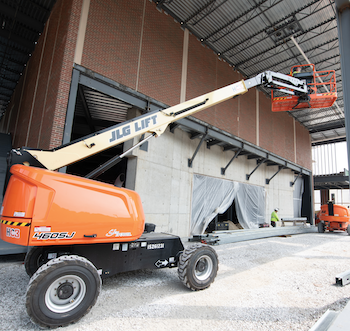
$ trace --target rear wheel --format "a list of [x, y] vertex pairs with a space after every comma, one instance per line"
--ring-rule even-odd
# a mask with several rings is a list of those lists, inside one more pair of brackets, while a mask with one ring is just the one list
[[40, 267], [48, 261], [48, 260], [43, 259], [43, 248], [41, 247], [31, 247], [27, 254], [26, 254], [24, 263], [26, 272], [31, 278], [33, 275], [38, 269]]
[[318, 232], [320, 233], [324, 233], [325, 231], [325, 226], [323, 222], [322, 221], [318, 223]]
[[218, 268], [218, 259], [217, 255], [215, 251], [212, 247], [205, 245], [201, 244], [197, 244], [190, 247], [186, 248], [179, 258], [178, 273], [179, 277], [183, 284], [192, 290], [202, 290], [208, 288], [214, 280], [217, 274]]
[[101, 286], [101, 279], [96, 269], [92, 263], [86, 259], [75, 255], [67, 255], [51, 260], [47, 263], [38, 269], [31, 279], [27, 289], [26, 298], [26, 307], [28, 315], [34, 323], [42, 327], [54, 327], [65, 326], [76, 322], [86, 314], [93, 306], [96, 302], [100, 292]]
[[347, 232], [350, 236], [350, 225], [349, 224], [347, 228]]

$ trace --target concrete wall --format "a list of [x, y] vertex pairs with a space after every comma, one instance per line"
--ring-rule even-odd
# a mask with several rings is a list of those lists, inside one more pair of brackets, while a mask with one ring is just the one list
[[[173, 134], [168, 129], [161, 137], [150, 139], [147, 152], [139, 149], [135, 150], [130, 160], [133, 163], [137, 157], [137, 166], [135, 182], [135, 190], [140, 194], [144, 208], [147, 222], [155, 223], [158, 231], [173, 233], [184, 237], [190, 235], [190, 227], [192, 192], [193, 174], [198, 174], [237, 181], [248, 184], [260, 186], [266, 188], [266, 221], [269, 221], [270, 214], [275, 207], [280, 207], [279, 216], [284, 217], [293, 217], [293, 190], [290, 186], [290, 182], [294, 180], [294, 174], [289, 170], [283, 170], [271, 180], [269, 185], [265, 185], [265, 179], [270, 178], [278, 170], [278, 166], [269, 166], [263, 165], [251, 176], [248, 182], [245, 175], [250, 173], [256, 166], [256, 160], [248, 160], [246, 156], [241, 156], [234, 160], [227, 170], [225, 176], [221, 175], [221, 167], [225, 167], [233, 156], [235, 152], [229, 151], [224, 152], [219, 146], [213, 146], [209, 149], [203, 143], [194, 161], [192, 169], [188, 167], [188, 159], [192, 157], [194, 152], [198, 145], [199, 139], [190, 140], [189, 134], [177, 128]], [[132, 181], [128, 176], [134, 176], [128, 169], [127, 180]]]

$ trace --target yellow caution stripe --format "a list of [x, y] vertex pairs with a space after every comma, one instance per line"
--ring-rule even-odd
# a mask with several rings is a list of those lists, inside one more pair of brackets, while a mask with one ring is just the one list
[[30, 226], [31, 223], [23, 222], [17, 222], [11, 221], [1, 220], [1, 224], [9, 225], [13, 226], [17, 226], [24, 227]]

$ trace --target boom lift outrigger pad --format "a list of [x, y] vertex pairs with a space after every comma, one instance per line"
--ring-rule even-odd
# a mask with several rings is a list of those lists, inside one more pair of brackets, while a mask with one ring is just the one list
[[[238, 82], [169, 108], [149, 113], [49, 151], [24, 148], [11, 151], [9, 158], [9, 167], [11, 174], [6, 190], [1, 211], [0, 235], [5, 242], [31, 247], [25, 257], [25, 267], [27, 274], [31, 277], [26, 294], [26, 310], [32, 321], [42, 327], [54, 328], [76, 322], [90, 310], [95, 303], [100, 292], [101, 280], [121, 272], [149, 268], [177, 267], [180, 280], [191, 290], [201, 290], [209, 287], [216, 277], [218, 266], [217, 254], [212, 247], [202, 244], [196, 244], [185, 249], [179, 237], [174, 235], [153, 232], [155, 227], [146, 223], [140, 197], [136, 192], [89, 179], [52, 171], [68, 165], [148, 132], [150, 137], [161, 135], [169, 124], [177, 120], [246, 92], [250, 88], [261, 85], [274, 88], [279, 85], [288, 94], [304, 94], [308, 92], [306, 82], [290, 76], [268, 71], [245, 81]], [[93, 177], [98, 175], [98, 171], [88, 176]]]

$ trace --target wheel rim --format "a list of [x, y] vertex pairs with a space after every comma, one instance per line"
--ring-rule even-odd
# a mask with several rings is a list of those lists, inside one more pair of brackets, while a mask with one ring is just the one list
[[213, 269], [213, 262], [211, 258], [207, 255], [203, 255], [198, 259], [197, 260], [195, 264], [194, 273], [195, 276], [198, 280], [203, 281], [210, 277], [211, 274]]
[[48, 308], [52, 311], [56, 313], [65, 313], [70, 311], [77, 307], [83, 300], [85, 296], [86, 292], [86, 286], [84, 281], [79, 277], [75, 275], [67, 275], [59, 278], [52, 283], [46, 292], [45, 297], [45, 303]]

